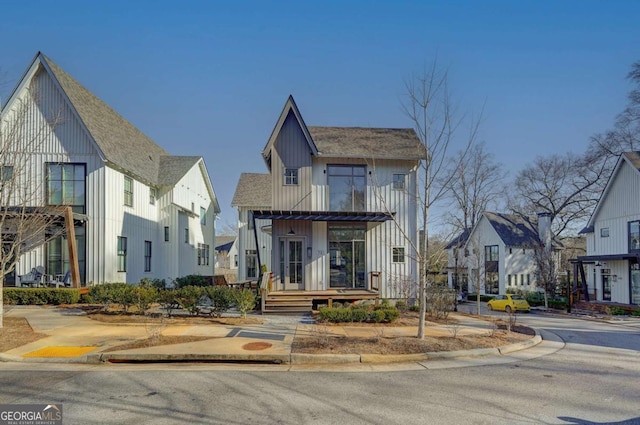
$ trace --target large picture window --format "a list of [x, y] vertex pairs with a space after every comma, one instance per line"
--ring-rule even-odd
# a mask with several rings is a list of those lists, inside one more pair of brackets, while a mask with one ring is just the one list
[[[490, 246], [485, 246], [485, 293], [490, 294], [499, 294], [499, 256], [498, 245], [492, 245]], [[522, 282], [522, 276], [521, 278], [521, 284]]]
[[329, 165], [327, 168], [328, 175], [329, 197], [329, 206], [331, 211], [365, 211], [366, 171], [366, 166]]
[[73, 211], [81, 214], [85, 213], [85, 186], [86, 164], [64, 163], [49, 163], [47, 166], [47, 197], [48, 205], [60, 205], [71, 206]]

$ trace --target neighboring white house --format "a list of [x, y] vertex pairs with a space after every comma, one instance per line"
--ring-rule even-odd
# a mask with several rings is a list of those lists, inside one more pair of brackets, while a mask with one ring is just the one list
[[[26, 132], [34, 128], [43, 128], [38, 144], [17, 147], [29, 151], [29, 170], [36, 178], [29, 181], [40, 194], [39, 201], [47, 205], [70, 205], [81, 219], [75, 230], [82, 285], [117, 281], [135, 283], [144, 278], [174, 279], [188, 274], [214, 275], [213, 249], [216, 217], [220, 210], [203, 158], [194, 156], [172, 156], [127, 121], [44, 55], [38, 52], [2, 109], [2, 125], [7, 126], [22, 104], [30, 104], [31, 112], [20, 130]], [[60, 237], [20, 257], [16, 273], [23, 274], [38, 266], [43, 266], [47, 275], [59, 275], [69, 269], [69, 258], [64, 238]], [[62, 120], [52, 127], [41, 124], [53, 111], [61, 113]], [[7, 162], [3, 167], [12, 167]]]
[[551, 241], [551, 222], [549, 214], [539, 214], [537, 224], [514, 214], [484, 212], [468, 235], [464, 234], [455, 239], [447, 245], [448, 255], [448, 281], [450, 287], [469, 292], [474, 292], [479, 288], [481, 294], [504, 294], [509, 289], [517, 289], [525, 291], [536, 291], [534, 248], [544, 241]]
[[622, 153], [587, 225], [581, 232], [587, 236], [587, 256], [576, 257], [577, 275], [581, 284], [596, 300], [639, 305], [640, 300], [640, 151]]
[[233, 235], [222, 235], [216, 236], [215, 243], [215, 265], [216, 269], [221, 268], [232, 270], [233, 269], [237, 269], [237, 263], [236, 265], [237, 258], [234, 260], [234, 253], [237, 257], [237, 250], [236, 246], [237, 236]]
[[242, 173], [238, 182], [231, 205], [238, 209], [238, 236], [236, 246], [238, 277], [238, 281], [258, 279], [260, 272], [258, 264], [264, 264], [267, 269], [271, 270], [271, 220], [253, 220], [252, 210], [259, 210], [270, 209], [272, 193], [271, 178], [269, 174], [251, 173]]
[[[269, 174], [250, 175], [262, 182], [253, 186], [240, 179], [235, 197], [242, 195], [242, 203], [234, 197], [234, 204], [239, 210], [239, 274], [254, 270], [252, 255], [258, 242], [261, 263], [274, 273], [274, 290], [303, 290], [307, 291], [369, 289], [374, 277], [381, 297], [394, 298], [399, 296], [399, 281], [417, 281], [416, 245], [418, 232], [417, 208], [418, 172], [421, 161], [426, 158], [426, 151], [413, 129], [362, 128], [358, 127], [307, 127], [293, 99], [290, 95], [262, 152]], [[270, 230], [271, 241], [270, 245], [259, 231]], [[261, 188], [263, 183], [270, 187], [269, 199]], [[262, 196], [245, 196], [250, 189]]]

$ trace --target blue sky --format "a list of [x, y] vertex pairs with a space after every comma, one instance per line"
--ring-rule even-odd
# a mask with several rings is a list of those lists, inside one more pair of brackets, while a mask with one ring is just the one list
[[449, 68], [454, 99], [462, 112], [477, 113], [485, 105], [480, 138], [512, 177], [537, 155], [583, 151], [593, 134], [607, 129], [624, 106], [630, 86], [625, 77], [633, 62], [640, 60], [640, 2], [634, 1], [250, 1], [217, 2], [117, 1], [0, 1], [0, 69], [0, 96], [4, 100], [37, 51], [41, 51], [173, 155], [203, 155], [222, 208], [221, 224], [234, 224], [236, 212], [229, 206], [240, 172], [267, 172], [260, 155], [288, 95], [292, 93], [308, 125], [394, 127], [411, 127], [411, 122], [399, 109], [404, 90], [403, 80], [437, 58], [439, 64]]

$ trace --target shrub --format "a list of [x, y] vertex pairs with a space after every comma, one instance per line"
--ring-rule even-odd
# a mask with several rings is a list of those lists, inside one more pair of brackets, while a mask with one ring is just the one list
[[610, 315], [626, 315], [628, 314], [627, 310], [624, 309], [620, 307], [618, 307], [614, 306], [610, 308]]
[[161, 306], [169, 317], [172, 315], [172, 311], [180, 307], [180, 305], [177, 299], [178, 291], [171, 289], [164, 289], [159, 291], [157, 299]]
[[106, 284], [101, 284], [90, 287], [88, 295], [89, 300], [94, 303], [98, 303], [102, 305], [104, 311], [109, 310], [108, 309], [113, 302], [113, 300], [111, 292]]
[[369, 313], [367, 309], [359, 307], [358, 307], [351, 309], [351, 321], [354, 322], [366, 322], [369, 316]]
[[233, 291], [233, 298], [235, 302], [236, 306], [240, 313], [242, 318], [246, 318], [246, 313], [254, 308], [256, 304], [256, 298], [253, 292], [249, 289], [240, 289]]
[[402, 300], [398, 300], [395, 302], [395, 306], [398, 310], [402, 311], [406, 311], [408, 308], [406, 301]]
[[158, 301], [158, 291], [155, 287], [151, 286], [138, 286], [132, 288], [132, 292], [133, 298], [139, 314], [145, 314], [152, 304]]
[[119, 304], [124, 312], [128, 312], [130, 306], [135, 303], [134, 287], [132, 285], [122, 282], [118, 282], [116, 283], [111, 283], [105, 284], [107, 290], [111, 292], [112, 301], [116, 304]]
[[5, 304], [16, 305], [43, 305], [48, 304], [57, 305], [78, 303], [80, 296], [78, 289], [60, 288], [4, 288], [3, 296]]
[[420, 307], [418, 303], [415, 303], [409, 307], [409, 310], [413, 312], [418, 312], [420, 309]]
[[399, 310], [395, 307], [390, 307], [382, 310], [385, 314], [385, 318], [384, 320], [388, 322], [392, 322], [398, 319], [400, 315], [400, 314]]
[[216, 317], [220, 317], [230, 308], [234, 300], [232, 289], [226, 286], [211, 286], [204, 289], [210, 299], [212, 303], [212, 311]]
[[186, 286], [180, 288], [176, 290], [176, 300], [182, 308], [190, 313], [190, 314], [195, 315], [197, 314], [199, 310], [198, 306], [201, 298], [204, 293], [204, 288], [196, 286]]
[[202, 275], [189, 275], [181, 277], [175, 279], [175, 287], [179, 289], [184, 287], [191, 286], [195, 286], [199, 287], [210, 286], [211, 284], [210, 280]]
[[567, 303], [563, 301], [559, 300], [548, 299], [548, 304], [549, 308], [558, 309], [563, 309], [567, 307]]
[[386, 312], [385, 314], [386, 309], [380, 309], [376, 310], [373, 310], [370, 314], [370, 319], [371, 321], [376, 323], [380, 323], [384, 321], [386, 317]]
[[165, 279], [156, 279], [144, 278], [140, 280], [139, 285], [141, 287], [152, 287], [158, 289], [156, 290], [161, 290], [166, 288], [166, 283]]

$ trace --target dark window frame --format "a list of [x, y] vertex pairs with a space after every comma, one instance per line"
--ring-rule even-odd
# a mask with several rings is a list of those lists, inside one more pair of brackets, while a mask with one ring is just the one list
[[118, 261], [117, 266], [117, 272], [127, 272], [127, 237], [118, 236], [117, 247], [117, 257]]
[[[46, 199], [47, 205], [60, 206], [71, 206], [74, 212], [82, 214], [86, 213], [86, 208], [87, 194], [86, 187], [87, 163], [71, 162], [45, 162], [46, 172]], [[65, 203], [65, 199], [68, 195], [65, 188], [69, 188], [68, 183], [72, 183], [73, 189], [72, 188], [74, 202], [77, 197], [76, 191], [82, 190], [82, 203]], [[52, 197], [54, 193], [52, 189], [54, 182], [58, 182], [60, 187], [60, 202], [52, 202]], [[73, 178], [69, 179], [65, 179], [65, 167], [73, 167]], [[82, 179], [76, 178], [80, 170]], [[57, 173], [54, 167], [60, 167]], [[59, 174], [60, 178], [52, 178]]]
[[[124, 178], [123, 189], [124, 201], [124, 205], [129, 207], [133, 207], [134, 193], [134, 182], [133, 178], [125, 175]], [[130, 187], [127, 186], [129, 182]]]
[[286, 186], [294, 186], [299, 185], [299, 169], [297, 168], [285, 168], [284, 173], [284, 179], [283, 184]]
[[144, 271], [147, 272], [151, 272], [152, 247], [152, 242], [150, 241], [145, 241], [145, 250]]

